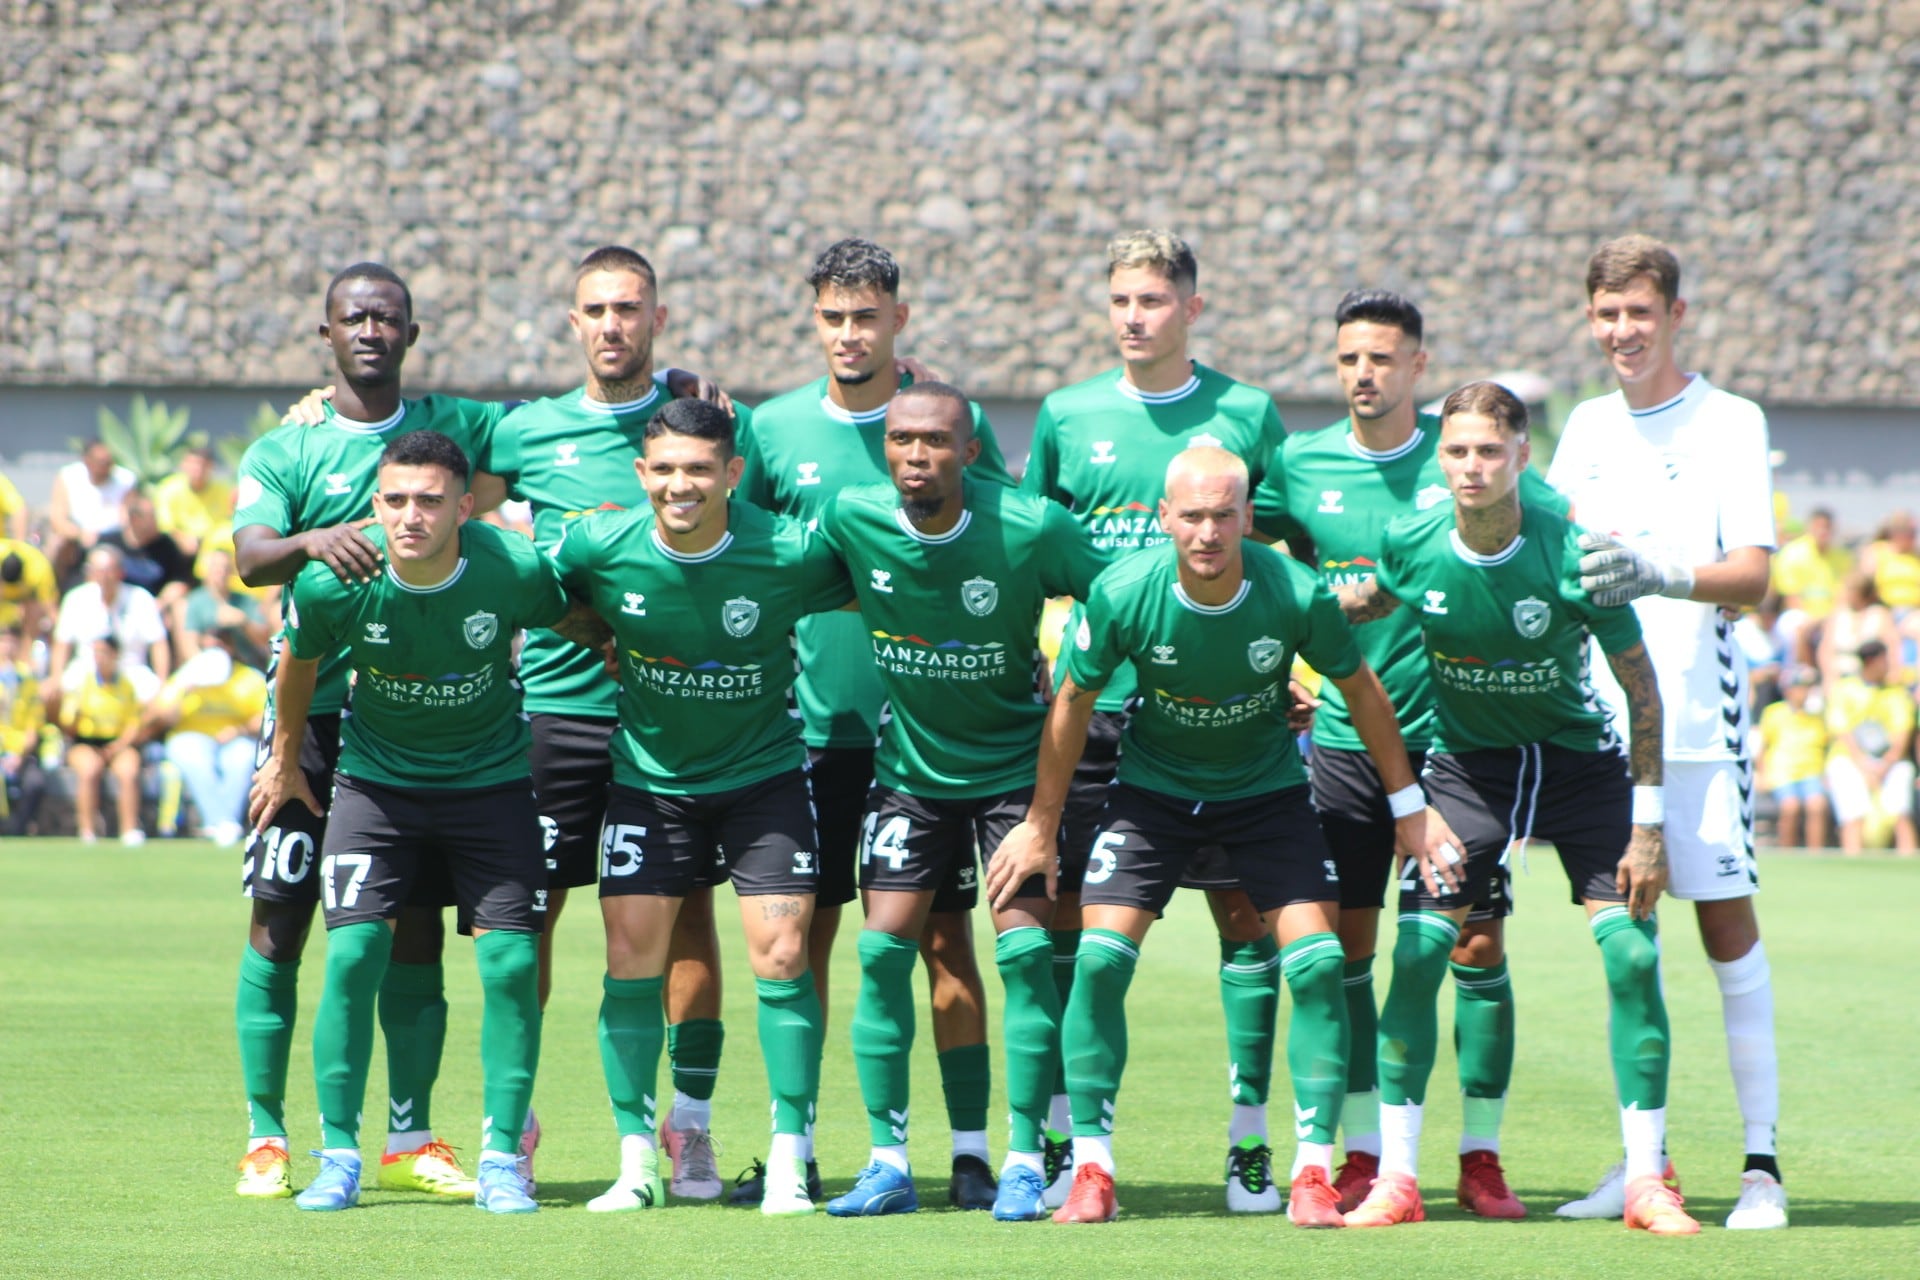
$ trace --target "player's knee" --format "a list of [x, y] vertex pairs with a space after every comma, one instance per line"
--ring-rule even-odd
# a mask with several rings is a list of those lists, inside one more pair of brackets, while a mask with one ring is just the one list
[[1450, 956], [1453, 963], [1472, 968], [1490, 968], [1502, 962], [1504, 955], [1503, 937], [1500, 931], [1487, 929], [1481, 926], [1470, 926], [1462, 933]]
[[1659, 986], [1659, 957], [1657, 945], [1650, 931], [1636, 927], [1617, 930], [1601, 941], [1606, 973], [1610, 988], [1617, 997], [1638, 995]]
[[1397, 982], [1401, 973], [1418, 974], [1433, 973], [1437, 975], [1443, 968], [1457, 940], [1448, 936], [1435, 923], [1416, 920], [1403, 920], [1398, 931], [1393, 952], [1393, 963]]
[[313, 907], [309, 904], [274, 903], [256, 899], [249, 934], [249, 942], [253, 950], [272, 963], [293, 963], [301, 958], [312, 917]]
[[1267, 927], [1245, 892], [1238, 890], [1208, 890], [1207, 897], [1217, 930], [1222, 938], [1238, 943], [1255, 942], [1267, 932]]
[[805, 931], [797, 928], [776, 935], [755, 946], [752, 967], [757, 977], [784, 980], [796, 978], [807, 972], [809, 967], [809, 951]]

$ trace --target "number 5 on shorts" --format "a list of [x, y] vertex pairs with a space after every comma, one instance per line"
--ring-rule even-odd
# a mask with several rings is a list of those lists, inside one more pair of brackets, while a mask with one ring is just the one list
[[1085, 883], [1104, 883], [1114, 872], [1116, 865], [1115, 851], [1124, 845], [1127, 837], [1125, 833], [1101, 832], [1090, 849], [1088, 865], [1083, 878]]
[[604, 830], [602, 840], [602, 877], [632, 876], [639, 870], [644, 856], [640, 842], [647, 834], [648, 829], [645, 825], [622, 824], [609, 824]]
[[[368, 853], [326, 855], [322, 861], [324, 906], [327, 910], [352, 909], [356, 906], [364, 882], [370, 869], [372, 859]], [[337, 885], [336, 869], [342, 866], [349, 868], [350, 874], [342, 892]]]

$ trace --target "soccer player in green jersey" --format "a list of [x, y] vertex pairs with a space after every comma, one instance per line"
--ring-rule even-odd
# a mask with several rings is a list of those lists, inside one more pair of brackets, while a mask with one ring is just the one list
[[[237, 569], [249, 585], [287, 584], [310, 563], [322, 564], [343, 582], [372, 580], [382, 569], [382, 550], [360, 529], [373, 515], [377, 459], [388, 442], [408, 430], [435, 429], [451, 437], [476, 468], [485, 458], [504, 408], [437, 395], [407, 401], [400, 395], [403, 360], [419, 333], [406, 283], [384, 265], [362, 262], [343, 269], [328, 285], [319, 335], [327, 344], [343, 388], [315, 427], [282, 426], [251, 445], [240, 464], [233, 517]], [[237, 1191], [245, 1196], [291, 1196], [284, 1112], [285, 1084], [296, 1014], [298, 966], [320, 890], [314, 871], [326, 824], [316, 812], [296, 803], [272, 819], [244, 850], [244, 884], [252, 903], [250, 936], [241, 961], [236, 1006], [240, 1059], [248, 1098], [250, 1136]], [[449, 1147], [434, 1138], [429, 1107], [445, 1033], [441, 908], [452, 900], [444, 869], [435, 864], [416, 886], [416, 900], [401, 908], [378, 1010], [388, 1059], [390, 1132], [379, 1175], [382, 1187], [467, 1196], [475, 1189]], [[308, 716], [302, 762], [314, 795], [330, 793], [349, 675], [343, 654], [323, 664]], [[494, 476], [476, 476], [472, 491], [478, 511], [498, 504], [503, 487]], [[262, 735], [262, 759], [272, 740], [271, 720]]]
[[[888, 481], [881, 445], [888, 403], [911, 376], [899, 371], [894, 356], [894, 340], [907, 323], [910, 306], [900, 298], [900, 267], [888, 251], [863, 239], [837, 241], [818, 256], [809, 273], [815, 332], [827, 361], [827, 375], [759, 406], [741, 440], [745, 467], [739, 494], [755, 504], [806, 522], [814, 521], [843, 486]], [[820, 831], [821, 877], [809, 948], [823, 1008], [832, 947], [842, 907], [855, 897], [855, 861], [866, 797], [871, 784], [883, 693], [861, 619], [843, 612], [803, 620], [797, 631], [801, 674], [795, 689], [803, 720]], [[983, 986], [974, 955], [969, 918], [979, 890], [970, 865], [937, 891], [922, 941], [956, 1166], [952, 1195], [971, 1208], [989, 1208], [996, 1192], [991, 1179], [978, 1176], [988, 1157], [985, 1131], [990, 1082]], [[994, 433], [976, 404], [972, 419], [982, 452], [968, 473], [976, 481], [1012, 483]], [[752, 1204], [759, 1183], [749, 1178], [732, 1201]]]
[[[1417, 411], [1416, 387], [1426, 366], [1421, 313], [1409, 300], [1388, 291], [1363, 290], [1347, 294], [1336, 307], [1335, 366], [1350, 412], [1342, 422], [1289, 436], [1253, 497], [1256, 528], [1285, 542], [1291, 554], [1316, 568], [1331, 588], [1371, 581], [1379, 561], [1383, 534], [1391, 520], [1451, 501], [1438, 458], [1439, 419]], [[1385, 789], [1371, 766], [1337, 689], [1329, 689], [1313, 723], [1313, 802], [1341, 873], [1340, 933], [1346, 958], [1345, 987], [1352, 1037], [1347, 1096], [1341, 1112], [1347, 1155], [1335, 1179], [1344, 1212], [1357, 1206], [1379, 1172], [1380, 1140], [1375, 1038], [1377, 1010], [1372, 978], [1379, 919], [1393, 862], [1394, 832]], [[1455, 1038], [1465, 1114], [1458, 1199], [1472, 1214], [1500, 1218], [1523, 1218], [1526, 1209], [1508, 1188], [1499, 1160], [1499, 1129], [1514, 1056], [1514, 1004], [1503, 948], [1503, 918], [1512, 909], [1503, 866], [1490, 877], [1488, 898], [1475, 904], [1451, 958], [1455, 990]], [[1433, 732], [1433, 694], [1417, 623], [1410, 612], [1399, 612], [1356, 633], [1356, 642], [1388, 692], [1418, 773]], [[1522, 497], [1564, 511], [1565, 503], [1530, 469], [1521, 476]]]
[[276, 689], [277, 716], [269, 759], [257, 776], [248, 814], [257, 831], [292, 804], [322, 812], [300, 762], [321, 663], [344, 653], [353, 675], [352, 714], [345, 718], [318, 875], [329, 938], [325, 987], [316, 1019], [313, 1054], [322, 1128], [321, 1170], [295, 1201], [301, 1209], [336, 1212], [358, 1203], [361, 1166], [357, 1137], [371, 1055], [375, 1002], [392, 952], [394, 919], [429, 859], [444, 859], [474, 937], [483, 994], [481, 1049], [485, 1119], [475, 1203], [496, 1214], [535, 1212], [518, 1159], [519, 1138], [538, 1060], [541, 1021], [536, 988], [538, 913], [544, 908], [544, 858], [527, 760], [529, 735], [511, 665], [514, 634], [521, 627], [557, 625], [569, 609], [553, 570], [525, 539], [473, 521], [468, 462], [458, 443], [438, 432], [420, 429], [394, 439], [379, 456], [376, 529], [362, 534], [387, 563], [368, 580], [341, 582], [326, 564], [309, 565], [293, 583]]
[[640, 471], [651, 509], [597, 514], [569, 524], [552, 555], [568, 591], [592, 606], [612, 627], [621, 672], [612, 787], [603, 833], [600, 896], [607, 937], [607, 971], [599, 1021], [602, 1060], [621, 1140], [620, 1177], [589, 1209], [628, 1212], [664, 1203], [655, 1133], [658, 1059], [665, 1040], [662, 988], [674, 916], [703, 873], [722, 866], [738, 896], [759, 998], [759, 1034], [773, 1101], [774, 1129], [760, 1210], [773, 1216], [811, 1213], [802, 1142], [814, 1116], [823, 1016], [808, 968], [807, 934], [820, 867], [804, 745], [786, 699], [794, 677], [791, 649], [793, 625], [804, 614], [838, 608], [853, 599], [843, 567], [816, 534], [797, 523], [729, 498], [741, 474], [732, 419], [716, 405], [676, 400], [648, 423]]
[[[1082, 598], [1104, 562], [1064, 507], [968, 475], [980, 451], [969, 398], [946, 383], [920, 382], [897, 393], [887, 407], [884, 449], [892, 484], [843, 488], [822, 512], [818, 526], [853, 576], [869, 650], [886, 694], [873, 786], [867, 800], [859, 867], [867, 914], [859, 945], [862, 981], [853, 1022], [853, 1048], [872, 1133], [872, 1158], [852, 1191], [827, 1205], [836, 1217], [913, 1212], [919, 1206], [907, 1156], [909, 1059], [915, 1033], [912, 978], [934, 894], [958, 866], [974, 867], [975, 848], [990, 852], [1027, 810], [1043, 717], [1035, 631], [1048, 596]], [[1058, 999], [1046, 926], [1052, 912], [1045, 881], [1036, 876], [994, 913], [997, 963], [1006, 987], [1005, 1034], [1011, 1137], [992, 1212], [1002, 1220], [1033, 1220], [1042, 1213], [1042, 1142], [1058, 1055]], [[983, 1161], [973, 1177], [993, 1181]]]
[[[1281, 442], [1284, 429], [1270, 395], [1190, 359], [1189, 335], [1205, 306], [1197, 290], [1197, 261], [1186, 241], [1163, 230], [1120, 234], [1108, 246], [1108, 312], [1123, 366], [1047, 396], [1039, 413], [1022, 487], [1066, 505], [1111, 559], [1168, 542], [1155, 516], [1166, 468], [1173, 457], [1189, 447], [1215, 445], [1243, 458], [1256, 485]], [[1238, 1212], [1277, 1212], [1281, 1200], [1271, 1178], [1265, 1105], [1273, 1057], [1280, 975], [1274, 942], [1216, 850], [1188, 865], [1182, 886], [1204, 889], [1220, 934], [1220, 988], [1227, 1029], [1231, 1111], [1226, 1171], [1227, 1207]], [[1078, 881], [1114, 769], [1125, 709], [1137, 692], [1130, 669], [1121, 667], [1103, 692], [1067, 810], [1060, 899], [1052, 929], [1063, 1001], [1072, 979], [1079, 929]], [[1069, 1126], [1064, 1093], [1056, 1099], [1049, 1203], [1058, 1207], [1072, 1178], [1063, 1133]]]
[[[1690, 1234], [1700, 1229], [1662, 1177], [1670, 1032], [1660, 984], [1654, 908], [1668, 878], [1662, 827], [1662, 703], [1638, 621], [1631, 609], [1600, 607], [1580, 584], [1581, 530], [1549, 507], [1522, 502], [1518, 481], [1529, 460], [1526, 407], [1498, 384], [1478, 381], [1453, 392], [1443, 404], [1439, 451], [1454, 503], [1400, 518], [1388, 527], [1374, 578], [1341, 588], [1342, 606], [1356, 624], [1387, 616], [1404, 603], [1420, 628], [1438, 708], [1424, 778], [1433, 802], [1464, 841], [1465, 856], [1421, 857], [1403, 881], [1392, 984], [1378, 1021], [1383, 1147], [1379, 1176], [1346, 1225], [1386, 1226], [1425, 1218], [1417, 1181], [1417, 1151], [1426, 1086], [1436, 1052], [1436, 996], [1463, 923], [1513, 842], [1536, 838], [1554, 843], [1601, 952], [1610, 995], [1610, 1033], [1627, 1158], [1627, 1223], [1658, 1234]], [[1629, 699], [1630, 753], [1624, 752], [1588, 681], [1588, 636], [1598, 641]]]
[[1296, 652], [1339, 688], [1382, 777], [1393, 790], [1402, 854], [1428, 856], [1453, 837], [1421, 800], [1387, 696], [1359, 653], [1334, 597], [1310, 570], [1270, 548], [1242, 542], [1251, 519], [1245, 461], [1214, 445], [1182, 451], [1169, 466], [1158, 517], [1170, 543], [1116, 561], [1095, 581], [1082, 618], [1062, 651], [1066, 672], [1045, 724], [1032, 804], [993, 856], [988, 875], [996, 903], [1008, 887], [1053, 867], [1060, 816], [1100, 693], [1121, 667], [1131, 667], [1142, 693], [1124, 731], [1119, 765], [1081, 883], [1083, 928], [1061, 1034], [1073, 1123], [1074, 1182], [1055, 1222], [1104, 1222], [1117, 1216], [1111, 1137], [1127, 1043], [1124, 1000], [1145, 935], [1170, 898], [1188, 859], [1216, 844], [1280, 948], [1280, 968], [1294, 999], [1287, 1046], [1298, 1139], [1288, 1216], [1300, 1227], [1342, 1226], [1330, 1180], [1332, 1145], [1344, 1092], [1348, 1032], [1337, 927], [1339, 877], [1308, 799], [1306, 774], [1284, 713], [1290, 704], [1289, 673]]

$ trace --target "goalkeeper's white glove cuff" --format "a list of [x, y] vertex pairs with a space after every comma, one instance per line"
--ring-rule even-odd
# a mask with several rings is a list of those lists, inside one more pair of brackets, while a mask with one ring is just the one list
[[1670, 566], [1663, 569], [1664, 585], [1658, 593], [1665, 597], [1684, 600], [1691, 598], [1695, 580], [1693, 570], [1684, 566]]

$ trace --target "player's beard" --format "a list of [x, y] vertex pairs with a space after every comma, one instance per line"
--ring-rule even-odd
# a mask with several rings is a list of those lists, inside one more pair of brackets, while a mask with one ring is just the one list
[[911, 521], [917, 525], [925, 523], [938, 517], [942, 512], [946, 503], [946, 498], [910, 498], [902, 497], [900, 503], [901, 509]]
[[629, 357], [618, 377], [602, 377], [597, 380], [599, 389], [605, 397], [605, 403], [625, 403], [642, 398], [652, 389], [651, 364], [651, 335], [647, 340], [630, 351]]
[[859, 386], [871, 381], [875, 375], [875, 370], [870, 369], [863, 372], [848, 374], [836, 372], [833, 375], [835, 381], [841, 386]]

